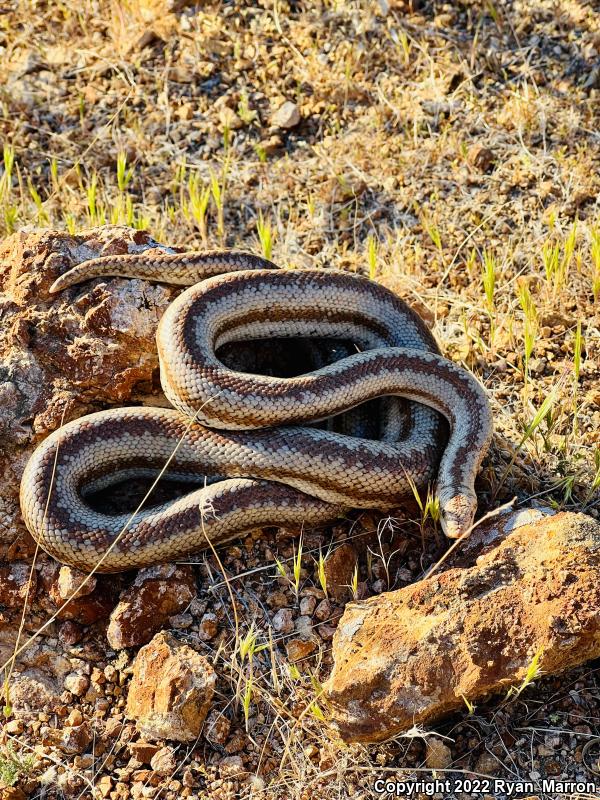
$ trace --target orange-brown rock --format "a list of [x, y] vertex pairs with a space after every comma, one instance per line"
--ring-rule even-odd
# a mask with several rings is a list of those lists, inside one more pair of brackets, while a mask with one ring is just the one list
[[142, 764], [149, 764], [155, 754], [160, 750], [160, 746], [141, 740], [139, 741], [130, 743], [128, 747], [130, 755]]
[[107, 632], [107, 636], [110, 646], [116, 650], [147, 643], [167, 622], [170, 617], [184, 610], [196, 595], [195, 577], [192, 568], [188, 565], [167, 564], [141, 569], [138, 573], [133, 584], [123, 592], [117, 605], [112, 612]]
[[344, 543], [336, 548], [325, 560], [324, 567], [326, 580], [327, 592], [336, 600], [340, 601], [346, 599], [350, 594], [353, 577], [357, 562], [357, 554], [353, 546], [348, 543]]
[[288, 641], [286, 646], [287, 656], [290, 662], [292, 663], [301, 661], [313, 653], [314, 653], [318, 646], [317, 642], [313, 638], [309, 639], [300, 638], [296, 638]]
[[23, 790], [19, 787], [15, 786], [7, 786], [0, 789], [0, 800], [27, 800], [27, 796]]
[[136, 727], [147, 740], [168, 739], [182, 742], [195, 740], [199, 735], [211, 703], [216, 677], [209, 662], [189, 646], [180, 642], [170, 633], [164, 631], [159, 633], [137, 653], [133, 668], [133, 674], [127, 700], [126, 715], [136, 721]]
[[344, 739], [351, 741], [380, 741], [411, 727], [433, 721], [464, 706], [464, 698], [473, 703], [485, 696], [521, 684], [537, 653], [542, 673], [558, 673], [600, 655], [600, 581], [600, 523], [582, 514], [562, 513], [533, 520], [512, 514], [475, 531], [464, 550], [464, 560], [457, 556], [449, 567], [407, 587], [347, 606], [337, 630], [333, 645], [334, 667], [326, 685], [326, 696], [331, 704], [330, 712]]
[[[84, 625], [89, 625], [101, 620], [107, 620], [111, 610], [117, 601], [118, 579], [106, 576], [94, 577], [82, 586], [84, 575], [68, 567], [63, 567], [53, 561], [44, 565], [40, 571], [39, 579], [42, 596], [38, 600], [48, 608], [49, 613], [57, 613], [58, 619], [74, 621]], [[72, 590], [79, 587], [73, 596]]]
[[469, 163], [484, 172], [489, 170], [495, 160], [495, 156], [493, 150], [479, 143], [478, 143], [470, 147], [467, 155], [467, 159]]
[[104, 226], [72, 236], [65, 232], [44, 230], [17, 233], [0, 242], [0, 350], [2, 357], [0, 382], [0, 556], [6, 556], [11, 543], [24, 534], [18, 500], [20, 478], [28, 457], [37, 443], [60, 424], [103, 407], [145, 400], [153, 390], [158, 394], [156, 376], [158, 364], [155, 342], [155, 330], [160, 317], [174, 295], [174, 290], [140, 281], [114, 280], [84, 283], [57, 295], [50, 295], [48, 290], [53, 281], [72, 266], [90, 258], [106, 254], [136, 252], [159, 245], [147, 234], [124, 226]]

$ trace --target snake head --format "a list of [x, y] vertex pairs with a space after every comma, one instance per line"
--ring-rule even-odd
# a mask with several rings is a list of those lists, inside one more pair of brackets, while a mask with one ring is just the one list
[[456, 539], [467, 533], [473, 524], [477, 503], [476, 497], [472, 493], [463, 492], [454, 494], [451, 498], [441, 504], [441, 523], [443, 531], [448, 538]]

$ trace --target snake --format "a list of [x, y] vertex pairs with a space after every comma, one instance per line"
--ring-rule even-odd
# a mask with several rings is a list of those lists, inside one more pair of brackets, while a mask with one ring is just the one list
[[[475, 479], [493, 435], [490, 404], [483, 387], [471, 372], [443, 356], [428, 326], [408, 304], [381, 284], [359, 274], [331, 269], [282, 269], [258, 255], [233, 250], [174, 253], [154, 248], [139, 253], [100, 256], [71, 267], [50, 286], [50, 293], [69, 292], [80, 282], [111, 277], [137, 278], [185, 287], [166, 309], [158, 324], [156, 339], [163, 392], [173, 408], [140, 406], [110, 408], [70, 421], [52, 432], [34, 449], [21, 480], [20, 499], [24, 522], [41, 547], [61, 562], [83, 570], [116, 572], [173, 561], [231, 540], [258, 528], [327, 525], [358, 509], [393, 510], [434, 483], [442, 528], [449, 538], [461, 537], [472, 528], [477, 506]], [[116, 485], [137, 479], [182, 481], [186, 490], [178, 497], [141, 504], [133, 513], [100, 508], [91, 501], [97, 492], [113, 492]], [[294, 350], [292, 375], [274, 369], [255, 372], [243, 357], [237, 365], [231, 353], [250, 345], [261, 354], [296, 344], [303, 346], [304, 363]]]

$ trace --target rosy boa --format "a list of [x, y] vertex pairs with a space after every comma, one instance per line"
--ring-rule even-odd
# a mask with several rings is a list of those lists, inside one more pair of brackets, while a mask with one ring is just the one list
[[[154, 250], [133, 255], [107, 256], [82, 263], [61, 276], [50, 289], [55, 293], [87, 279], [111, 276], [126, 276], [188, 286], [167, 309], [158, 326], [157, 342], [163, 390], [175, 409], [136, 407], [105, 410], [68, 423], [47, 437], [36, 449], [25, 469], [21, 487], [21, 506], [26, 525], [42, 547], [59, 560], [80, 568], [112, 572], [177, 559], [262, 526], [330, 523], [351, 508], [393, 509], [416, 489], [422, 493], [435, 476], [443, 528], [449, 537], [461, 536], [471, 527], [476, 509], [475, 477], [492, 435], [491, 411], [484, 389], [469, 372], [441, 356], [432, 335], [418, 315], [386, 288], [358, 275], [322, 270], [281, 270], [258, 256], [236, 252], [166, 253]], [[194, 489], [180, 498], [145, 508], [133, 515], [102, 513], [86, 500], [90, 494], [135, 477], [156, 477], [168, 460], [167, 477], [196, 483]], [[263, 340], [254, 346], [259, 355], [279, 349], [292, 337], [308, 357], [309, 371], [287, 378], [236, 370], [223, 354], [236, 343]]]

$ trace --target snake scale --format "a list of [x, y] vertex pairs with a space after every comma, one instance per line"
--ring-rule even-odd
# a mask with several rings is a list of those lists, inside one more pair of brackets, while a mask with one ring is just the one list
[[[443, 528], [449, 537], [459, 537], [471, 527], [476, 509], [475, 476], [490, 443], [492, 427], [490, 407], [484, 389], [469, 372], [441, 356], [432, 334], [414, 311], [389, 290], [359, 275], [327, 270], [281, 270], [258, 256], [229, 250], [176, 254], [152, 250], [137, 254], [100, 257], [75, 266], [58, 278], [50, 290], [55, 293], [92, 278], [118, 276], [189, 286], [169, 305], [158, 326], [157, 342], [163, 390], [174, 409], [137, 407], [104, 410], [68, 423], [47, 437], [32, 454], [21, 481], [21, 508], [27, 526], [40, 545], [60, 561], [88, 571], [100, 562], [100, 571], [113, 572], [173, 560], [262, 526], [330, 523], [352, 508], [393, 509], [416, 488], [421, 492], [435, 477]], [[155, 478], [165, 466], [168, 478], [193, 483], [186, 495], [140, 509], [136, 515], [98, 511], [89, 500], [92, 494], [138, 477]], [[307, 343], [309, 370], [287, 377], [238, 370], [219, 354], [241, 342], [265, 349], [291, 340]]]

